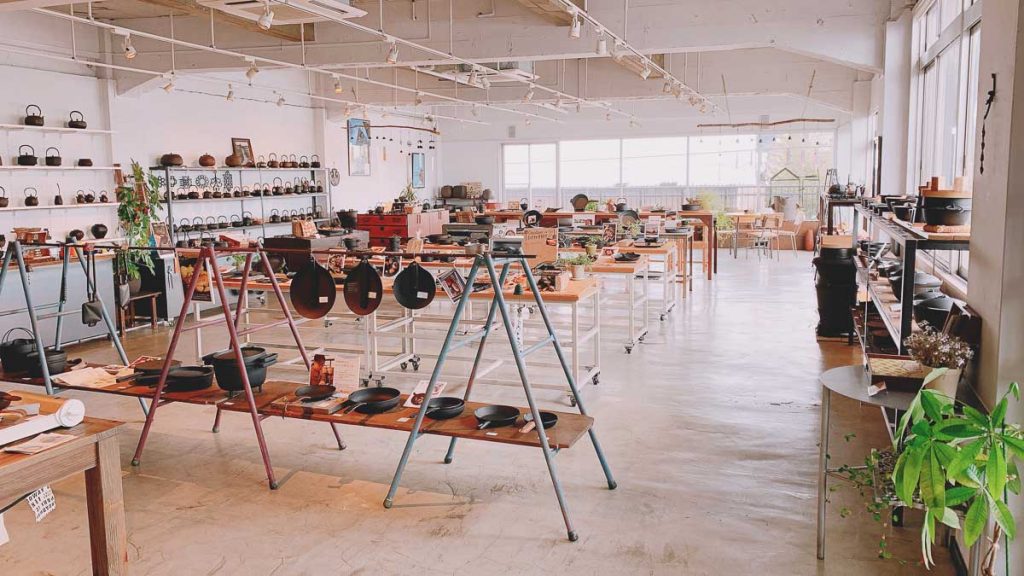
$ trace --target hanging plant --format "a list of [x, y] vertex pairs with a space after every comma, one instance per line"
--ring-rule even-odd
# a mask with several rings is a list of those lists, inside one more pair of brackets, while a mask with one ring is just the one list
[[[131, 163], [132, 175], [125, 178], [124, 184], [117, 188], [118, 216], [125, 242], [129, 246], [148, 246], [150, 242], [151, 226], [154, 221], [159, 221], [158, 212], [162, 209], [159, 192], [159, 181], [153, 173], [147, 176], [139, 163], [133, 160]], [[117, 259], [124, 268], [123, 272], [129, 279], [134, 280], [141, 278], [140, 267], [145, 267], [151, 274], [154, 269], [150, 251], [146, 250], [124, 250], [124, 257]]]

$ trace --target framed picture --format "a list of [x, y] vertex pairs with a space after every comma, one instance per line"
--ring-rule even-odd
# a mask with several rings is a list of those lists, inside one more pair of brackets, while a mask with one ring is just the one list
[[347, 122], [348, 162], [350, 176], [371, 176], [370, 159], [370, 125], [367, 120], [356, 118], [350, 118]]
[[425, 155], [422, 153], [410, 153], [411, 175], [411, 184], [414, 189], [421, 189], [425, 187]]
[[159, 247], [169, 247], [173, 246], [171, 235], [169, 231], [168, 226], [165, 222], [155, 222], [151, 222], [151, 227], [152, 245]]
[[243, 166], [247, 165], [251, 163], [255, 163], [255, 157], [250, 139], [246, 138], [232, 138], [232, 149], [233, 153], [241, 157]]
[[452, 268], [441, 274], [437, 277], [437, 282], [452, 302], [457, 302], [465, 291], [466, 287], [466, 283], [465, 279], [456, 268]]

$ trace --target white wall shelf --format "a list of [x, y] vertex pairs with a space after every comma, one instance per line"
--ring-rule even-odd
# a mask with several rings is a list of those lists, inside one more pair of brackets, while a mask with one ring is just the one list
[[89, 129], [79, 129], [63, 127], [37, 126], [33, 126], [14, 124], [0, 124], [0, 130], [17, 131], [30, 131], [56, 133], [72, 133], [91, 134], [95, 135], [102, 134], [114, 134], [112, 130]]
[[0, 208], [0, 214], [8, 212], [19, 211], [48, 210], [59, 210], [76, 209], [93, 208], [118, 207], [120, 203], [112, 202], [97, 202], [89, 204], [43, 205], [37, 206], [10, 206], [6, 208]]
[[13, 166], [0, 166], [0, 170], [13, 171], [110, 171], [123, 170], [125, 167], [117, 166], [55, 166], [57, 167], [43, 165], [31, 166], [21, 166], [15, 165]]

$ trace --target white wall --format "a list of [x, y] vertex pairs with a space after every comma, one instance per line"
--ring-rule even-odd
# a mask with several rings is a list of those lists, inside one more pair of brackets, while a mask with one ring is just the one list
[[912, 26], [912, 12], [908, 9], [897, 20], [886, 24], [885, 62], [881, 132], [883, 138], [882, 187], [883, 193], [891, 195], [905, 193], [908, 185], [908, 159], [910, 147], [908, 137], [910, 122], [911, 48]]

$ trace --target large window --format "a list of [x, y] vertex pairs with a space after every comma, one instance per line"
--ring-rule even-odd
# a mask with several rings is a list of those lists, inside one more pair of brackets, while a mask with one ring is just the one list
[[540, 144], [505, 144], [504, 150], [503, 198], [514, 201], [526, 196], [534, 207], [566, 207], [573, 196], [582, 193], [595, 200], [625, 198], [630, 205], [639, 207], [650, 206], [678, 207], [686, 198], [713, 195], [717, 207], [724, 209], [763, 209], [769, 206], [775, 196], [792, 197], [810, 218], [816, 216], [817, 200], [827, 170], [834, 166], [834, 130], [812, 132], [700, 135], [696, 136], [592, 140], [572, 140]]
[[[910, 152], [915, 184], [921, 184], [938, 176], [943, 187], [951, 187], [957, 178], [964, 177], [969, 185], [974, 168], [976, 119], [981, 25], [981, 0], [932, 0], [919, 5], [914, 20], [915, 33], [916, 147]], [[969, 262], [967, 252], [940, 252], [932, 255], [939, 265], [966, 277]]]

